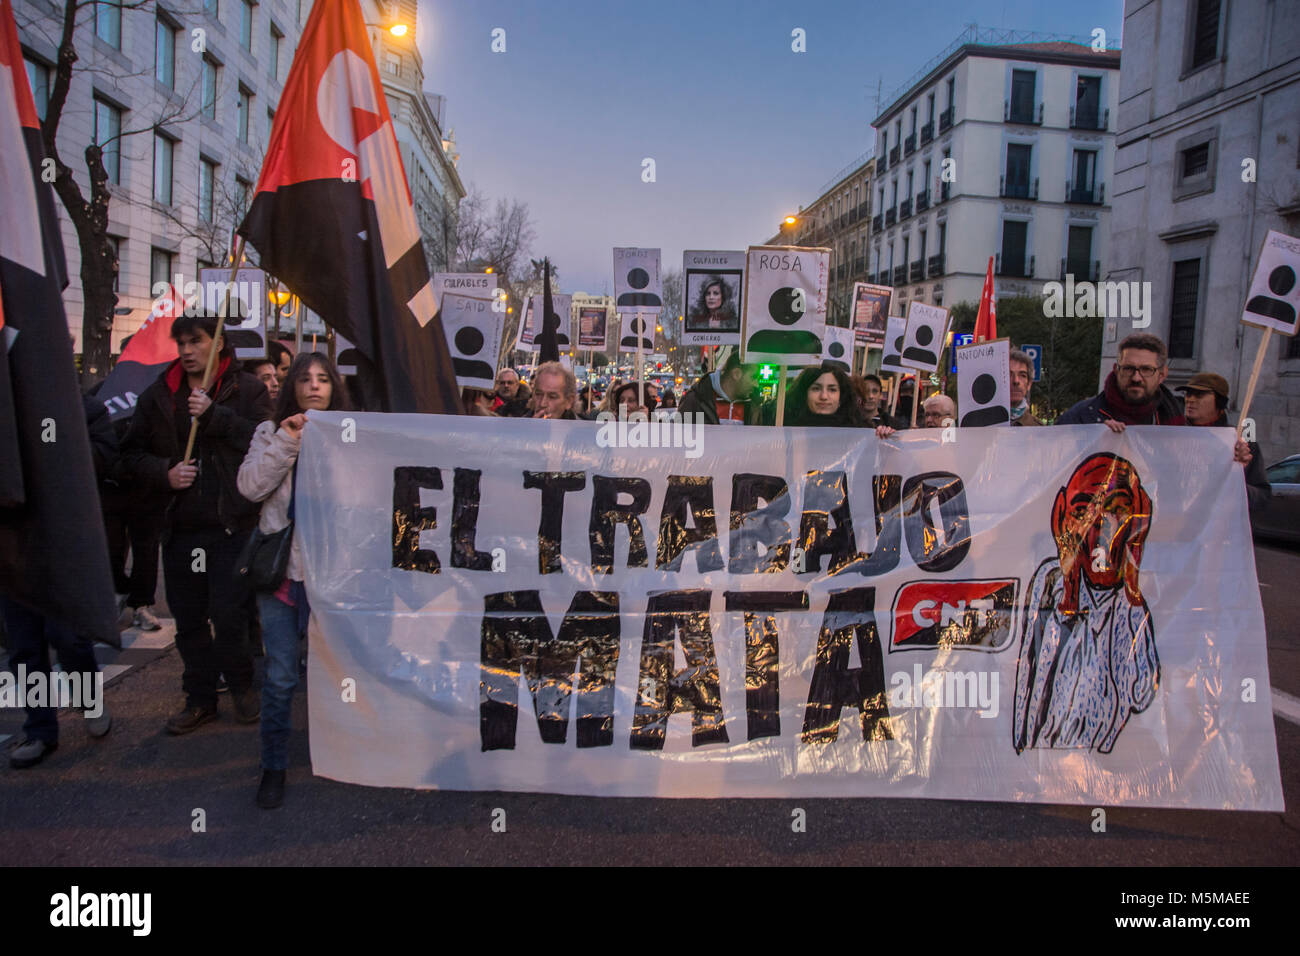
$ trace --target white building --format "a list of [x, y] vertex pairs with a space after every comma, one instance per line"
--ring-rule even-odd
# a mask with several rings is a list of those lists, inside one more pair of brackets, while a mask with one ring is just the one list
[[[78, 58], [58, 133], [59, 156], [70, 166], [86, 200], [91, 198], [83, 151], [92, 140], [106, 145], [104, 158], [110, 181], [109, 229], [120, 263], [111, 351], [139, 327], [151, 309], [154, 282], [195, 279], [197, 270], [228, 260], [233, 230], [247, 210], [261, 167], [271, 124], [312, 0], [200, 0], [191, 4], [154, 0], [136, 8], [111, 2], [83, 5], [75, 36]], [[373, 0], [363, 4], [421, 223], [432, 223], [465, 194], [446, 151], [434, 105], [418, 87], [423, 78], [414, 41], [414, 0], [381, 10]], [[44, 119], [55, 67], [64, 4], [48, 0], [15, 0], [15, 18], [38, 113]], [[75, 230], [57, 199], [70, 280], [64, 299], [75, 351], [81, 352], [82, 310], [79, 246]], [[393, 38], [386, 29], [399, 16], [410, 16], [407, 39]], [[393, 48], [400, 51], [394, 74]]]
[[[1233, 409], [1239, 409], [1262, 332], [1239, 324], [1253, 268], [1268, 229], [1300, 236], [1300, 4], [1247, 0], [1129, 0], [1124, 20], [1125, 62], [1121, 83], [1109, 278], [1150, 282], [1153, 302], [1149, 329], [1167, 342], [1170, 354], [1170, 385], [1185, 381], [1198, 369], [1220, 373], [1229, 381]], [[1250, 411], [1267, 463], [1297, 451], [1300, 440], [1300, 339], [1273, 335]], [[1133, 330], [1126, 316], [1107, 321], [1102, 347], [1102, 375], [1108, 373], [1119, 340]]]
[[869, 272], [875, 281], [896, 287], [895, 310], [901, 314], [911, 299], [937, 304], [978, 301], [990, 256], [994, 256], [998, 296], [1040, 295], [1043, 284], [1072, 271], [1077, 280], [1095, 279], [1106, 260], [1120, 55], [1116, 49], [1096, 53], [1086, 44], [1000, 31], [971, 29], [919, 71], [873, 121], [877, 141]]

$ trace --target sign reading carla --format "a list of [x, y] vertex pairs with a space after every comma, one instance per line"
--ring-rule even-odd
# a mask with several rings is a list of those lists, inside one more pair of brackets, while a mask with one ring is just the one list
[[917, 369], [934, 372], [938, 369], [940, 355], [944, 348], [949, 314], [947, 309], [928, 305], [913, 300], [909, 305], [906, 331], [900, 363], [910, 369]]
[[764, 361], [796, 366], [818, 364], [824, 348], [830, 249], [774, 246], [749, 247], [746, 262], [742, 341], [742, 356], [746, 362]]

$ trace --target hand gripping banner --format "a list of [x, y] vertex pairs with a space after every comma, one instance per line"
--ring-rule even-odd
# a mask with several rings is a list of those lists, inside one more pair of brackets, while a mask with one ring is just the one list
[[683, 423], [555, 422], [311, 412], [301, 458], [297, 504], [311, 605], [310, 730], [314, 772], [338, 780], [380, 786], [678, 797], [887, 796], [1263, 810], [1282, 809], [1264, 634], [1241, 468], [1232, 462], [1232, 430], [1149, 428], [968, 429], [945, 443], [939, 429], [905, 432], [881, 442], [870, 430], [723, 428]]

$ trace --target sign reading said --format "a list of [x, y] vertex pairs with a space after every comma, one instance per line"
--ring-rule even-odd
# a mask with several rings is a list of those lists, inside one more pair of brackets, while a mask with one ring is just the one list
[[494, 309], [494, 300], [444, 291], [440, 301], [440, 314], [458, 384], [462, 388], [493, 390], [495, 386], [495, 366], [504, 329], [504, 315]]

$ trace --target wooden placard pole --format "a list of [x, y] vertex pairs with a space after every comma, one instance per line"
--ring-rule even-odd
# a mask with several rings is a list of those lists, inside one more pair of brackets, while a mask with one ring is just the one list
[[778, 381], [776, 399], [776, 408], [775, 423], [776, 427], [782, 427], [784, 419], [784, 411], [786, 391], [786, 368], [783, 364], [777, 366]]
[[[217, 324], [200, 390], [206, 393], [212, 383], [219, 351], [217, 344], [223, 334], [225, 318], [228, 314], [230, 295], [235, 283], [238, 268], [243, 255], [245, 238], [240, 234], [232, 262], [231, 269], [228, 281], [224, 288], [222, 301], [218, 310]], [[190, 429], [184, 454], [180, 462], [189, 463], [197, 435], [198, 419], [192, 416]]]
[[1265, 327], [1257, 352], [1247, 386], [1237, 427], [1237, 438], [1240, 439], [1247, 418], [1263, 360], [1273, 331], [1271, 327]]
[[918, 372], [916, 379], [911, 406], [910, 421], [910, 427], [915, 430], [917, 421], [917, 408], [920, 403], [920, 378]]

